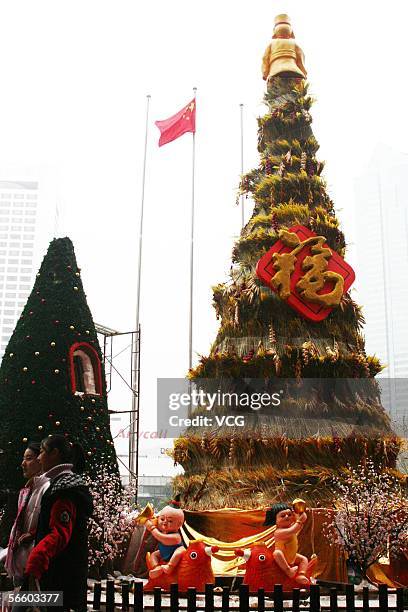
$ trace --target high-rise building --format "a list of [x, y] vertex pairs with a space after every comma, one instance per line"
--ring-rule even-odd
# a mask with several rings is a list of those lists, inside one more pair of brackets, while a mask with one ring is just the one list
[[356, 223], [356, 261], [358, 301], [364, 305], [366, 348], [368, 353], [377, 355], [385, 366], [382, 376], [383, 400], [398, 431], [408, 432], [408, 319], [406, 312], [408, 301], [408, 187], [406, 179], [408, 172], [408, 155], [399, 153], [380, 145], [369, 164], [356, 181], [355, 219]]
[[33, 181], [0, 181], [0, 271], [1, 309], [0, 321], [1, 329], [0, 350], [2, 355], [14, 328], [16, 321], [24, 305], [32, 287], [34, 246], [37, 216], [38, 198], [38, 183]]
[[14, 173], [0, 171], [0, 358], [2, 356], [32, 287], [39, 263], [45, 252], [47, 244], [53, 238], [55, 198], [50, 199], [49, 184], [43, 189], [44, 179], [39, 171], [37, 180], [32, 178], [33, 173], [29, 173], [29, 177], [22, 180], [17, 180]]

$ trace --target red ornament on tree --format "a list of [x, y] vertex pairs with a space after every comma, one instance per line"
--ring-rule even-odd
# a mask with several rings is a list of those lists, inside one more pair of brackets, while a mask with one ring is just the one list
[[252, 348], [247, 354], [242, 357], [243, 362], [247, 363], [253, 359], [255, 352]]
[[315, 173], [315, 166], [312, 160], [308, 160], [306, 164], [306, 171], [308, 175], [309, 176], [313, 176]]
[[272, 216], [272, 228], [277, 232], [279, 228], [278, 218], [276, 213], [273, 213]]

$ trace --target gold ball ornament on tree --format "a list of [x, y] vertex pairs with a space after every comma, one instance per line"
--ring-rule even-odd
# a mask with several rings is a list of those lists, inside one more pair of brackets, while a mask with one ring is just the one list
[[50, 344], [51, 347], [55, 347], [56, 345], [56, 344], [53, 340]]
[[28, 370], [28, 368], [27, 367], [23, 367], [23, 372], [27, 372]]
[[40, 353], [37, 351], [33, 354], [35, 354], [35, 356], [39, 356]]
[[84, 406], [81, 406], [80, 409], [82, 411], [86, 410], [85, 409]]
[[26, 443], [28, 440], [28, 438], [27, 437], [23, 437], [22, 439], [23, 440], [21, 441]]
[[59, 374], [60, 372], [60, 370], [59, 369], [55, 369], [54, 372], [55, 374]]
[[74, 291], [78, 291], [78, 286], [75, 286], [73, 287]]
[[56, 421], [55, 424], [57, 427], [61, 425], [60, 421]]
[[40, 431], [44, 428], [42, 427], [44, 426], [40, 425], [36, 428]]
[[71, 325], [69, 327], [70, 330], [75, 330], [75, 326]]

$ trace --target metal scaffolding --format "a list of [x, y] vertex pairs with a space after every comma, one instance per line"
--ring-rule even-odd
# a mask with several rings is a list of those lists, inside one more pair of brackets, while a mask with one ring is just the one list
[[[140, 339], [141, 335], [140, 324], [136, 331], [121, 332], [100, 324], [95, 324], [96, 331], [103, 337], [103, 359], [105, 370], [107, 393], [111, 392], [112, 384], [112, 372], [114, 370], [129, 388], [132, 393], [132, 401], [131, 410], [127, 411], [108, 410], [110, 414], [123, 414], [127, 413], [130, 415], [129, 430], [129, 455], [128, 468], [130, 481], [133, 485], [137, 495], [138, 485], [138, 473], [139, 435], [140, 381]], [[131, 336], [130, 340], [131, 352], [130, 385], [125, 377], [115, 368], [113, 362], [113, 338], [126, 335]]]

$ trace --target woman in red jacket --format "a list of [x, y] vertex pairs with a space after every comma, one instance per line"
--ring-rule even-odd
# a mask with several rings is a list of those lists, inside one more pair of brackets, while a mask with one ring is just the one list
[[78, 472], [82, 472], [85, 465], [85, 456], [81, 446], [77, 444], [71, 445], [64, 436], [54, 435], [42, 440], [39, 458], [45, 476], [50, 479], [50, 485], [42, 498], [35, 545], [27, 561], [26, 574], [40, 582], [41, 591], [63, 591], [63, 609], [86, 610], [87, 590], [88, 555], [87, 520], [92, 514], [92, 499], [88, 489]]

